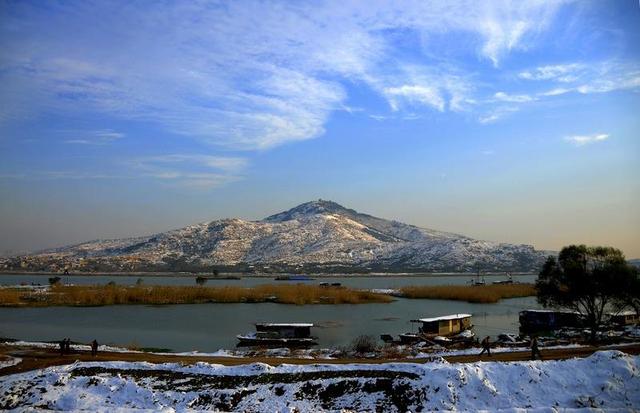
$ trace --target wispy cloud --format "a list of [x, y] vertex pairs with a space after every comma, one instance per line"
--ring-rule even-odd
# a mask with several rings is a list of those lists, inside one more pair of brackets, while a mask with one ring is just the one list
[[482, 124], [489, 124], [494, 123], [502, 119], [519, 110], [518, 106], [499, 106], [487, 113], [482, 115], [478, 118], [478, 122]]
[[401, 102], [405, 101], [411, 104], [421, 104], [431, 106], [442, 112], [445, 108], [445, 102], [437, 89], [431, 87], [415, 85], [404, 85], [400, 87], [385, 88], [384, 93], [388, 98], [391, 108], [395, 111], [399, 110]]
[[557, 96], [573, 92], [582, 94], [605, 93], [620, 90], [631, 90], [640, 88], [640, 65], [635, 62], [625, 62], [614, 60], [604, 60], [599, 62], [583, 63], [578, 63], [544, 66], [520, 73], [519, 77], [529, 80], [551, 82], [556, 85], [550, 90], [538, 93], [541, 97]]
[[136, 176], [125, 174], [103, 173], [96, 173], [74, 170], [45, 170], [43, 171], [30, 171], [29, 173], [15, 174], [0, 174], [0, 179], [15, 180], [95, 180], [124, 179], [132, 179]]
[[88, 131], [66, 131], [60, 132], [66, 136], [73, 136], [66, 139], [62, 142], [69, 144], [98, 145], [105, 145], [125, 137], [124, 133], [119, 132], [109, 129], [104, 130]]
[[563, 64], [542, 66], [534, 69], [520, 72], [518, 76], [523, 79], [530, 80], [552, 80], [560, 82], [571, 82], [576, 80], [576, 73], [585, 69], [585, 65], [578, 63], [571, 63], [569, 64]]
[[585, 145], [606, 140], [611, 136], [608, 134], [593, 134], [589, 135], [577, 135], [567, 136], [563, 139], [577, 146], [581, 146]]
[[226, 157], [191, 154], [171, 154], [167, 155], [144, 157], [133, 160], [130, 164], [139, 171], [141, 175], [176, 185], [204, 189], [211, 189], [242, 179], [242, 173], [248, 165], [248, 159], [240, 157]]
[[513, 95], [508, 94], [503, 92], [498, 92], [494, 94], [494, 98], [500, 101], [506, 102], [517, 103], [523, 103], [530, 102], [536, 100], [535, 98], [525, 94]]
[[572, 91], [572, 89], [564, 88], [555, 88], [538, 94], [540, 95], [538, 96], [557, 96], [562, 95], [568, 93]]
[[[368, 86], [388, 100], [393, 109], [414, 111], [419, 107], [440, 111], [462, 111], [476, 104], [469, 76], [450, 63], [431, 61], [420, 64], [397, 51], [396, 42], [403, 36], [434, 41], [444, 33], [467, 36], [466, 52], [497, 66], [513, 50], [525, 48], [536, 42], [536, 36], [547, 28], [565, 2], [431, 2], [366, 4], [359, 2], [296, 3], [294, 2], [171, 3], [155, 9], [133, 2], [124, 11], [107, 3], [67, 3], [44, 8], [24, 4], [17, 13], [7, 16], [7, 25], [15, 28], [0, 35], [0, 81], [9, 86], [0, 91], [0, 100], [12, 104], [0, 112], [0, 119], [22, 116], [28, 111], [99, 112], [123, 118], [155, 122], [167, 130], [216, 145], [248, 150], [263, 149], [320, 136], [332, 112], [345, 108], [347, 97], [345, 83], [357, 82]], [[68, 143], [92, 144], [92, 138], [70, 138]], [[407, 74], [408, 65], [428, 76]], [[37, 48], [22, 46], [26, 44], [39, 44]]]

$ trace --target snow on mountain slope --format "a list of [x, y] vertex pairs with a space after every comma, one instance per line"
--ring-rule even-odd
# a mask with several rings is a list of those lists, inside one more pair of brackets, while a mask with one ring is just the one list
[[182, 259], [207, 265], [269, 264], [306, 265], [331, 265], [383, 269], [401, 269], [448, 270], [459, 271], [473, 269], [479, 262], [485, 269], [518, 270], [536, 269], [543, 261], [545, 254], [527, 245], [502, 244], [476, 240], [460, 235], [427, 229], [375, 217], [345, 208], [335, 202], [319, 200], [303, 204], [260, 221], [246, 221], [238, 219], [225, 219], [198, 224], [148, 237], [141, 237], [118, 240], [95, 241], [42, 252], [38, 255], [51, 255], [68, 258], [79, 257], [132, 257], [159, 264], [168, 260]]

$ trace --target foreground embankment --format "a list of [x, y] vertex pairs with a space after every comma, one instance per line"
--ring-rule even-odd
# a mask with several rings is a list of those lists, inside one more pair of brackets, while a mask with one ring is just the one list
[[191, 286], [127, 286], [113, 285], [77, 286], [55, 285], [50, 288], [0, 288], [0, 304], [6, 306], [94, 306], [140, 304], [153, 305], [215, 303], [248, 303], [271, 302], [286, 304], [340, 304], [385, 303], [393, 301], [390, 296], [373, 292], [342, 287], [328, 287], [316, 285], [292, 284], [282, 285], [261, 285], [254, 287], [225, 286], [219, 287]]
[[186, 365], [175, 363], [153, 364], [145, 362], [114, 361], [81, 362], [6, 376], [0, 383], [0, 409], [25, 409], [37, 407], [41, 409], [111, 411], [116, 409], [139, 410], [188, 409], [254, 412], [263, 411], [388, 411], [392, 412], [450, 410], [474, 411], [483, 410], [505, 410], [550, 411], [591, 408], [630, 411], [640, 405], [640, 357], [613, 350], [597, 352], [587, 358], [558, 361], [522, 361], [510, 363], [449, 363], [443, 360], [422, 364], [410, 363], [307, 365], [282, 364], [276, 367], [261, 363], [233, 366], [204, 363]]

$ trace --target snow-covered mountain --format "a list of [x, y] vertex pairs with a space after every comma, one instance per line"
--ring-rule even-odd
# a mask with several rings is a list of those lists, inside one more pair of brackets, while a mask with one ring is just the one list
[[40, 252], [35, 256], [56, 258], [69, 261], [98, 259], [103, 263], [111, 260], [130, 263], [132, 269], [138, 262], [159, 269], [172, 269], [177, 263], [203, 267], [236, 267], [265, 268], [273, 266], [280, 268], [346, 268], [384, 270], [468, 271], [480, 266], [485, 270], [538, 270], [547, 254], [528, 245], [516, 245], [476, 240], [465, 236], [423, 228], [375, 217], [357, 212], [330, 201], [319, 200], [302, 204], [287, 211], [270, 216], [260, 221], [248, 221], [237, 219], [216, 220], [150, 236], [113, 240], [101, 240]]

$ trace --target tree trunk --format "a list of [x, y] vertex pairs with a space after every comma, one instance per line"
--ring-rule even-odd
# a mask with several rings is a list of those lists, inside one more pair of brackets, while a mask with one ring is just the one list
[[597, 322], [596, 323], [595, 320], [591, 323], [590, 334], [590, 344], [594, 345], [595, 343], [596, 345], [596, 337], [598, 325]]

